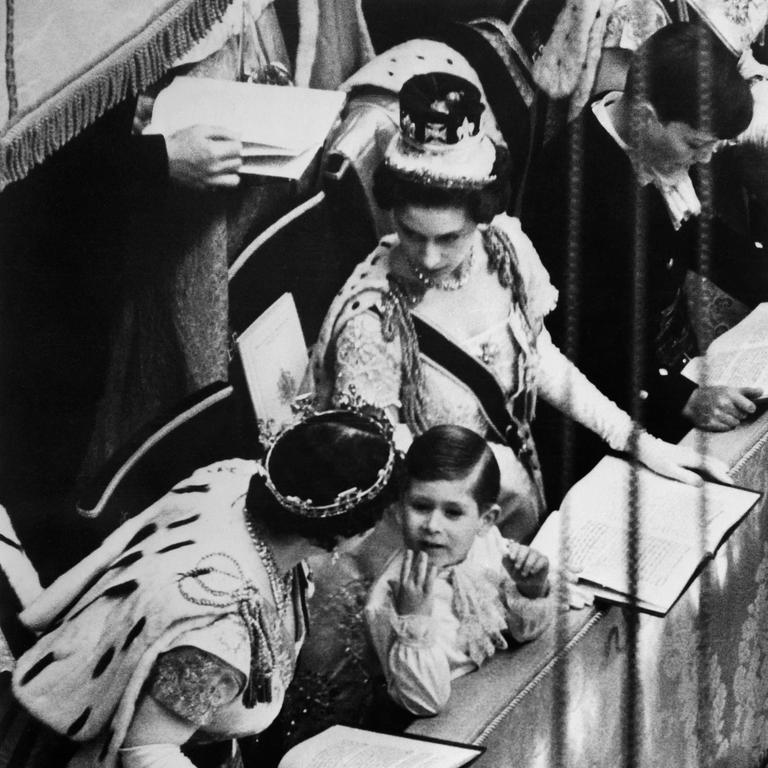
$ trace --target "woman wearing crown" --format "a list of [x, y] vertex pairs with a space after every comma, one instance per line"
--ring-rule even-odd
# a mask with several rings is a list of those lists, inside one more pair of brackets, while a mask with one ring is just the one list
[[399, 464], [387, 418], [357, 409], [312, 414], [277, 437], [263, 462], [233, 459], [198, 470], [145, 511], [122, 525], [91, 555], [59, 579], [21, 614], [22, 621], [43, 635], [19, 661], [14, 676], [14, 693], [31, 713], [58, 732], [82, 744], [68, 765], [134, 768], [182, 768], [195, 765], [183, 752], [202, 744], [221, 743], [225, 749], [215, 765], [236, 765], [231, 738], [261, 733], [277, 716], [307, 629], [305, 559], [371, 527], [394, 494]]
[[[530, 535], [545, 509], [540, 474], [529, 427], [538, 395], [603, 437], [614, 450], [629, 450], [655, 471], [692, 483], [699, 479], [688, 467], [702, 466], [704, 460], [689, 449], [665, 443], [635, 429], [630, 417], [597, 391], [552, 343], [543, 321], [557, 302], [557, 293], [518, 220], [502, 213], [508, 203], [506, 153], [480, 131], [481, 99], [475, 86], [451, 74], [432, 73], [412, 77], [400, 92], [400, 131], [389, 147], [374, 180], [374, 194], [381, 207], [392, 212], [396, 228], [353, 273], [329, 310], [313, 356], [316, 390], [331, 402], [353, 384], [362, 398], [386, 410], [402, 432], [417, 434], [438, 423], [456, 423], [473, 429], [489, 439], [501, 466], [505, 534], [524, 538]], [[709, 460], [705, 465], [722, 478], [725, 469]]]

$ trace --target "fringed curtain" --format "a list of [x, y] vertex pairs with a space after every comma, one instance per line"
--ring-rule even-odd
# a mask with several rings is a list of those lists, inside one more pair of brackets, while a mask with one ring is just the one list
[[5, 0], [5, 11], [0, 17], [0, 31], [4, 45], [4, 56], [0, 62], [3, 86], [0, 90], [0, 113], [3, 123], [0, 135], [0, 189], [25, 176], [29, 171], [112, 107], [155, 82], [222, 16], [231, 0], [72, 0], [63, 4], [44, 0]]

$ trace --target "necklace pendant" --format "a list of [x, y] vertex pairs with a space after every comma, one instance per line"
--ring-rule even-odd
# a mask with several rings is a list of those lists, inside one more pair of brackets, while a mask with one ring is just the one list
[[500, 353], [500, 349], [497, 344], [490, 342], [483, 342], [480, 346], [480, 352], [477, 357], [486, 365], [490, 366], [494, 364]]

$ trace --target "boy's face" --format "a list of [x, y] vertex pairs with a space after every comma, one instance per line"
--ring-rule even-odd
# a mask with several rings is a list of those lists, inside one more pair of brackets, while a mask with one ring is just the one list
[[431, 563], [440, 568], [460, 563], [466, 558], [472, 544], [477, 536], [483, 534], [495, 521], [498, 509], [494, 506], [484, 511], [480, 510], [472, 494], [474, 474], [465, 479], [428, 481], [412, 480], [402, 498], [401, 510], [404, 539], [407, 547], [418, 552], [425, 551]]
[[661, 174], [670, 175], [680, 171], [686, 171], [693, 165], [699, 163], [705, 164], [709, 162], [719, 140], [715, 135], [693, 127], [686, 123], [678, 121], [660, 122], [650, 106], [651, 114], [643, 121], [639, 136], [639, 153], [642, 160]]

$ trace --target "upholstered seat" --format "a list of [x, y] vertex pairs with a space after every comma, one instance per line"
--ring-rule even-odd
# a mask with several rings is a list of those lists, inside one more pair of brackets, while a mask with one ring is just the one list
[[260, 450], [255, 423], [249, 404], [231, 384], [218, 383], [205, 388], [184, 402], [177, 411], [142, 431], [125, 450], [115, 457], [80, 495], [77, 506], [81, 515], [102, 518], [99, 525], [109, 530], [146, 507], [197, 468], [225, 458], [236, 457], [248, 458], [257, 456]]
[[229, 294], [230, 328], [235, 335], [241, 333], [265, 310], [285, 292], [293, 293], [306, 343], [313, 343], [333, 297], [356, 265], [376, 245], [373, 230], [352, 219], [348, 220], [339, 195], [321, 192], [282, 217], [258, 236], [233, 263], [229, 270]]

